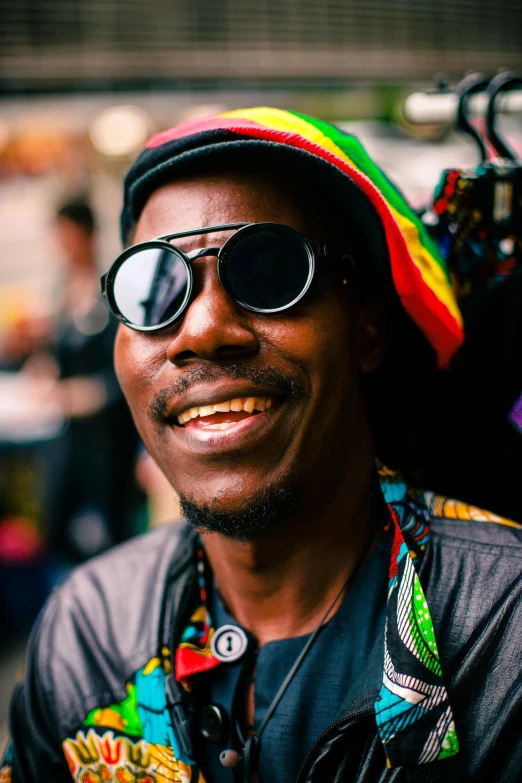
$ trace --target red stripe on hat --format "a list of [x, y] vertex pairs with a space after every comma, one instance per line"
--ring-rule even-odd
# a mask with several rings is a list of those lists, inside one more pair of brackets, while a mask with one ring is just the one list
[[[221, 118], [213, 116], [187, 123], [168, 129], [157, 134], [150, 138], [146, 145], [146, 149], [152, 149], [170, 141], [212, 130], [224, 129], [237, 130], [237, 119], [229, 118]], [[242, 120], [242, 127], [250, 129], [256, 128], [261, 130], [263, 126], [253, 121], [247, 120]]]

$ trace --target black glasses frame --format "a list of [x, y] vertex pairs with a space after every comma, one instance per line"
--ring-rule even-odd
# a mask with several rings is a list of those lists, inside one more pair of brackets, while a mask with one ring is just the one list
[[[191, 299], [193, 290], [193, 275], [190, 262], [204, 256], [217, 256], [217, 270], [221, 285], [230, 297], [243, 308], [252, 312], [264, 314], [276, 313], [289, 309], [304, 297], [312, 284], [318, 259], [329, 259], [327, 246], [305, 238], [299, 231], [283, 224], [268, 222], [250, 223], [231, 223], [164, 235], [148, 241], [131, 246], [121, 253], [101, 280], [101, 293], [106, 299], [113, 314], [128, 327], [140, 332], [157, 332], [167, 328], [180, 318], [185, 311]], [[308, 255], [309, 271], [305, 285], [299, 294], [288, 304], [273, 309], [258, 308], [238, 300], [231, 291], [226, 278], [226, 266], [228, 254], [240, 237], [252, 233], [276, 228], [293, 233], [301, 242]], [[150, 248], [167, 250], [176, 253], [185, 266], [187, 275], [187, 290], [182, 303], [174, 315], [164, 322], [156, 325], [148, 326], [137, 325], [126, 318], [119, 308], [114, 295], [114, 283], [118, 272], [127, 259], [137, 253]], [[172, 240], [229, 230], [236, 231], [221, 247], [207, 247], [186, 253], [175, 245], [171, 244]]]

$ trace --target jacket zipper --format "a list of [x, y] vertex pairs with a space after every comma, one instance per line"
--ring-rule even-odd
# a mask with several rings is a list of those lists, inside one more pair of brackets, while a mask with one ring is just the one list
[[306, 766], [311, 757], [320, 744], [327, 738], [330, 733], [342, 726], [357, 718], [371, 714], [375, 711], [372, 707], [368, 709], [354, 713], [332, 724], [313, 744], [307, 754], [299, 772], [296, 783], [300, 783], [301, 777]]

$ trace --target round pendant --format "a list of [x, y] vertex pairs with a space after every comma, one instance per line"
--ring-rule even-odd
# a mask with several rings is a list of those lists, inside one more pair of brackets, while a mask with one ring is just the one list
[[246, 652], [248, 645], [248, 640], [246, 634], [241, 628], [231, 625], [226, 625], [216, 629], [210, 644], [211, 650], [215, 658], [222, 662], [232, 662], [237, 660]]

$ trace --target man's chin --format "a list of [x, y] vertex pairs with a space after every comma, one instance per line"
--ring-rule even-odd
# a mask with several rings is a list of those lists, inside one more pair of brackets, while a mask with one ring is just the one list
[[269, 485], [232, 508], [226, 508], [226, 503], [222, 506], [217, 499], [210, 503], [201, 501], [194, 497], [180, 496], [181, 509], [184, 516], [197, 531], [203, 533], [219, 533], [229, 538], [242, 541], [251, 541], [282, 527], [294, 514], [298, 505], [299, 493], [297, 485], [287, 479], [276, 484]]

